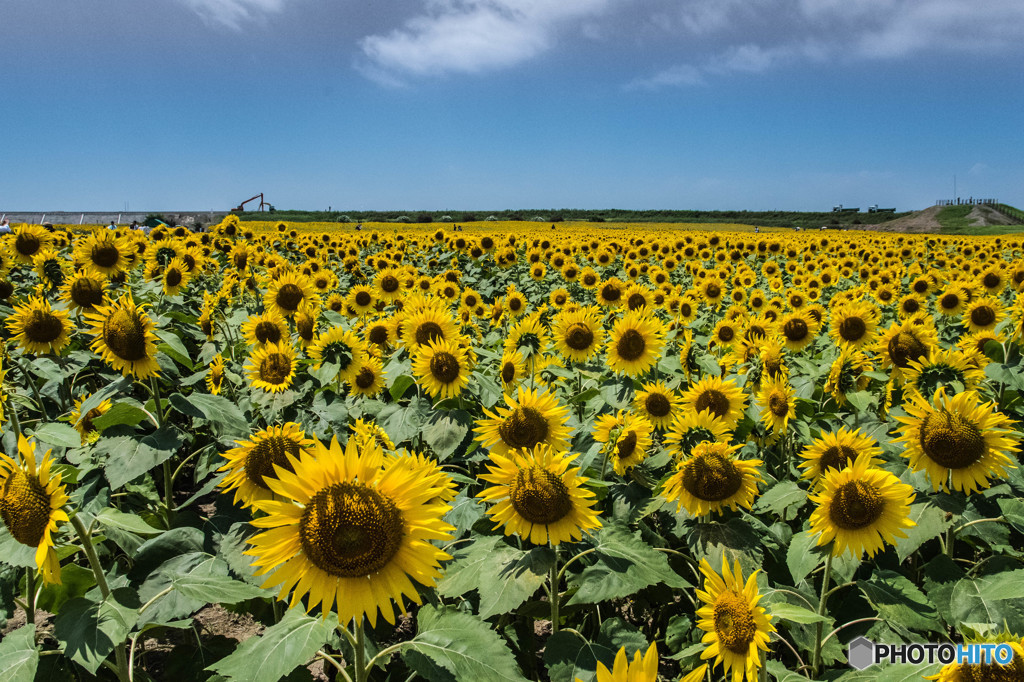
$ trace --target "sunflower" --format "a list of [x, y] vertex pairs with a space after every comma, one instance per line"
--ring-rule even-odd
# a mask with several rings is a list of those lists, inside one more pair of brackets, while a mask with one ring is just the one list
[[622, 306], [624, 299], [624, 295], [626, 286], [618, 277], [612, 277], [598, 284], [596, 291], [597, 302], [602, 306], [608, 308], [616, 308]]
[[645, 459], [652, 442], [651, 434], [653, 430], [652, 424], [643, 416], [621, 410], [615, 415], [601, 415], [594, 421], [593, 437], [596, 442], [607, 443], [608, 455], [612, 461], [615, 472], [621, 476], [628, 470], [639, 464]]
[[14, 338], [25, 352], [40, 354], [53, 353], [59, 355], [70, 342], [70, 333], [72, 328], [67, 310], [54, 310], [46, 299], [41, 297], [32, 297], [23, 305], [16, 305], [13, 312], [6, 322], [7, 326]]
[[647, 315], [641, 310], [628, 312], [614, 324], [606, 349], [608, 366], [617, 373], [624, 373], [630, 376], [638, 376], [644, 374], [659, 360], [664, 343], [665, 331], [664, 325], [656, 318]]
[[595, 355], [605, 341], [606, 335], [597, 311], [593, 308], [582, 308], [578, 310], [563, 312], [556, 316], [552, 323], [551, 332], [554, 347], [566, 360], [574, 362], [585, 362]]
[[266, 310], [271, 310], [284, 317], [291, 317], [301, 310], [313, 308], [319, 304], [319, 300], [315, 293], [315, 289], [309, 279], [297, 272], [290, 272], [281, 275], [271, 281], [264, 296], [264, 306]]
[[49, 248], [38, 252], [33, 258], [33, 266], [41, 285], [48, 289], [58, 289], [66, 282], [68, 264], [65, 258], [52, 249]]
[[963, 314], [962, 324], [972, 333], [984, 331], [993, 331], [997, 324], [1005, 318], [1005, 313], [1001, 304], [997, 299], [989, 297], [977, 299], [968, 304]]
[[877, 467], [882, 464], [882, 452], [876, 440], [858, 429], [853, 430], [843, 426], [836, 432], [824, 432], [799, 454], [805, 461], [799, 465], [804, 471], [801, 478], [817, 483], [822, 480], [823, 475], [829, 471], [839, 471], [850, 465], [862, 454], [868, 457], [870, 466]]
[[681, 411], [682, 402], [676, 392], [668, 389], [663, 381], [643, 383], [641, 390], [637, 391], [633, 403], [634, 409], [649, 420], [656, 429], [663, 431], [669, 427]]
[[518, 317], [526, 312], [528, 308], [528, 303], [524, 295], [511, 287], [504, 300], [504, 309], [510, 318], [514, 318]]
[[269, 343], [252, 351], [245, 368], [249, 373], [252, 388], [271, 393], [283, 392], [291, 386], [295, 372], [295, 351], [290, 341], [280, 343]]
[[700, 297], [711, 306], [716, 306], [724, 299], [725, 291], [721, 281], [716, 278], [709, 277], [702, 282], [698, 287], [698, 292]]
[[262, 587], [279, 587], [280, 601], [291, 593], [290, 607], [295, 607], [308, 592], [307, 611], [320, 604], [324, 618], [335, 609], [340, 623], [367, 617], [375, 628], [378, 611], [393, 625], [395, 618], [393, 600], [404, 615], [406, 597], [417, 604], [422, 600], [412, 581], [431, 587], [440, 576], [440, 563], [451, 558], [431, 541], [449, 541], [454, 528], [441, 520], [451, 507], [437, 500], [429, 481], [409, 467], [386, 465], [380, 445], [350, 438], [344, 451], [334, 437], [328, 447], [315, 440], [312, 453], [290, 458], [293, 471], [275, 466], [276, 478], [264, 478], [271, 491], [283, 499], [255, 501], [254, 506], [267, 515], [252, 521], [253, 525], [267, 530], [248, 540], [257, 576], [273, 571]]
[[17, 460], [0, 452], [0, 517], [13, 538], [23, 545], [36, 548], [35, 561], [46, 584], [60, 584], [60, 563], [54, 548], [53, 534], [59, 522], [68, 522], [69, 518], [62, 508], [69, 499], [61, 482], [61, 473], [51, 473], [51, 467], [54, 462], [48, 450], [43, 456], [40, 467], [36, 467], [35, 443], [19, 433], [17, 451]]
[[707, 411], [720, 418], [730, 428], [734, 428], [742, 417], [746, 406], [746, 395], [732, 380], [724, 380], [720, 377], [711, 376], [694, 383], [682, 396], [684, 409], [695, 414], [700, 412]]
[[854, 348], [859, 350], [873, 341], [879, 318], [877, 309], [866, 301], [862, 301], [838, 306], [831, 312], [829, 333], [834, 343], [841, 348]]
[[823, 473], [820, 493], [809, 495], [810, 500], [818, 505], [810, 519], [812, 532], [820, 533], [817, 544], [821, 546], [831, 543], [831, 552], [835, 557], [849, 550], [854, 559], [860, 559], [865, 550], [871, 558], [888, 543], [894, 543], [896, 538], [908, 537], [903, 529], [917, 525], [909, 517], [911, 504], [915, 497], [912, 487], [899, 481], [896, 476], [882, 469], [872, 467], [870, 454], [863, 452], [841, 470], [829, 469]]
[[711, 333], [708, 343], [709, 346], [716, 346], [720, 349], [728, 349], [738, 341], [740, 332], [737, 323], [725, 318], [717, 322]]
[[378, 395], [383, 389], [385, 385], [385, 379], [383, 369], [383, 364], [380, 358], [373, 356], [366, 356], [356, 373], [347, 380], [352, 394], [373, 397]]
[[[597, 682], [657, 682], [658, 676], [658, 659], [656, 643], [652, 643], [642, 658], [639, 649], [634, 653], [633, 661], [629, 662], [624, 645], [619, 649], [615, 657], [611, 672], [600, 660], [597, 664], [596, 676]], [[579, 678], [575, 678], [576, 682], [582, 682]]]
[[505, 535], [515, 534], [538, 545], [550, 544], [555, 547], [562, 542], [577, 541], [582, 538], [582, 534], [601, 527], [598, 512], [592, 508], [596, 500], [594, 493], [583, 487], [587, 479], [579, 475], [579, 468], [570, 468], [574, 455], [568, 452], [560, 454], [546, 444], [540, 444], [535, 447], [499, 454], [492, 451], [488, 467], [489, 473], [480, 475], [481, 480], [494, 484], [477, 495], [487, 502], [496, 503], [486, 511], [495, 523], [494, 529], [504, 526]]
[[670, 502], [677, 502], [677, 512], [685, 507], [692, 516], [705, 516], [714, 513], [721, 514], [726, 506], [735, 511], [741, 506], [750, 509], [757, 492], [757, 484], [763, 480], [757, 468], [764, 462], [756, 459], [746, 460], [737, 459], [735, 455], [741, 446], [731, 446], [725, 443], [705, 441], [695, 446], [688, 457], [678, 462], [675, 471], [666, 481], [661, 495]]
[[92, 313], [85, 313], [85, 318], [92, 326], [91, 333], [95, 336], [91, 348], [116, 370], [121, 371], [124, 376], [131, 374], [141, 380], [158, 375], [160, 369], [155, 357], [157, 338], [154, 333], [155, 326], [147, 314], [134, 301], [129, 290], [115, 303], [105, 306], [96, 306]]
[[219, 353], [214, 356], [211, 362], [205, 381], [208, 391], [214, 395], [219, 395], [225, 379], [225, 362], [222, 355]]
[[784, 434], [787, 430], [789, 419], [795, 415], [795, 407], [794, 392], [788, 381], [782, 377], [776, 377], [763, 383], [757, 397], [762, 406], [761, 420], [766, 427], [771, 427], [773, 435]]
[[902, 405], [908, 416], [895, 418], [903, 425], [902, 436], [893, 442], [905, 444], [904, 457], [908, 458], [912, 469], [927, 472], [934, 491], [952, 489], [969, 493], [990, 487], [990, 478], [1001, 478], [1007, 476], [1007, 469], [1015, 466], [1011, 453], [1016, 453], [1018, 440], [1012, 430], [1010, 420], [998, 412], [994, 403], [981, 403], [979, 396], [973, 391], [964, 391], [947, 398], [944, 387], [938, 389], [930, 402], [922, 396], [914, 394]]
[[721, 663], [726, 678], [731, 672], [732, 682], [756, 682], [761, 664], [760, 651], [768, 652], [769, 635], [777, 629], [769, 622], [773, 616], [758, 604], [762, 596], [757, 585], [757, 570], [744, 581], [740, 561], [735, 561], [731, 571], [727, 559], [723, 555], [721, 574], [716, 573], [706, 558], [701, 560], [699, 568], [705, 578], [702, 590], [697, 590], [696, 595], [704, 605], [696, 611], [698, 628], [706, 632], [701, 642], [708, 645], [701, 655], [702, 660], [714, 659], [713, 668]]
[[31, 264], [34, 257], [37, 253], [46, 249], [52, 244], [53, 237], [45, 228], [39, 225], [24, 224], [18, 228], [14, 234], [13, 243], [15, 261], [24, 264]]
[[272, 310], [267, 310], [257, 315], [251, 315], [241, 326], [242, 334], [248, 345], [261, 348], [269, 344], [278, 344], [286, 341], [289, 337], [288, 325], [284, 317]]
[[904, 296], [899, 300], [898, 307], [899, 318], [904, 319], [918, 314], [925, 310], [925, 301], [915, 293], [911, 293]]
[[342, 382], [350, 379], [358, 373], [360, 367], [365, 361], [366, 352], [362, 342], [356, 333], [338, 326], [334, 326], [318, 335], [316, 339], [306, 350], [307, 354], [314, 362], [314, 367], [318, 370], [322, 370], [326, 367], [332, 368], [336, 373], [326, 380]]
[[354, 438], [365, 440], [371, 440], [375, 442], [387, 453], [388, 453], [396, 448], [385, 430], [376, 423], [372, 421], [366, 421], [361, 418], [348, 426]]
[[441, 467], [436, 460], [403, 449], [396, 452], [387, 453], [385, 457], [385, 466], [403, 467], [412, 471], [417, 478], [428, 482], [431, 496], [429, 500], [448, 503], [457, 496], [456, 483]]
[[902, 382], [911, 361], [917, 361], [927, 356], [931, 349], [938, 346], [938, 340], [935, 328], [927, 321], [922, 324], [914, 324], [920, 318], [912, 318], [897, 324], [893, 324], [880, 335], [875, 351], [881, 356], [883, 367], [892, 368], [891, 379], [898, 384]]
[[350, 290], [346, 300], [348, 306], [355, 312], [357, 316], [364, 316], [374, 311], [376, 302], [373, 289], [365, 285], [356, 285]]
[[105, 414], [112, 406], [111, 400], [106, 399], [83, 415], [81, 410], [83, 405], [89, 396], [83, 396], [75, 400], [69, 419], [70, 424], [80, 433], [82, 446], [90, 442], [94, 442], [100, 437], [100, 430], [94, 425], [92, 420]]
[[432, 341], [454, 339], [457, 335], [457, 330], [455, 325], [447, 311], [434, 306], [428, 306], [406, 318], [402, 326], [404, 343], [410, 350], [427, 344]]
[[74, 250], [75, 259], [82, 264], [83, 270], [87, 273], [105, 277], [112, 277], [129, 268], [130, 264], [129, 256], [133, 253], [133, 248], [124, 238], [120, 238], [110, 231], [97, 229], [87, 236], [79, 239]]
[[419, 382], [431, 397], [445, 399], [458, 396], [468, 384], [471, 369], [466, 350], [461, 347], [457, 338], [446, 340], [429, 341], [427, 344], [419, 346], [413, 353], [412, 369]]
[[320, 311], [319, 309], [308, 309], [305, 311], [301, 311], [296, 314], [293, 319], [295, 326], [295, 331], [301, 348], [306, 348], [314, 342], [317, 328], [317, 323]]
[[526, 365], [525, 360], [520, 352], [516, 351], [510, 353], [504, 353], [502, 357], [498, 373], [504, 393], [509, 394], [527, 374]]
[[536, 362], [549, 342], [549, 332], [540, 319], [539, 313], [535, 313], [521, 319], [510, 328], [504, 342], [504, 353], [519, 352], [525, 359], [529, 368], [533, 369]]
[[184, 261], [179, 258], [175, 258], [163, 268], [161, 275], [161, 279], [165, 296], [176, 296], [187, 285], [193, 275], [188, 269]]
[[866, 373], [874, 371], [874, 365], [866, 354], [851, 347], [846, 347], [832, 364], [823, 390], [832, 396], [838, 405], [844, 406], [848, 403], [846, 394], [866, 390], [872, 378]]
[[226, 493], [234, 489], [234, 503], [246, 508], [252, 506], [256, 500], [278, 499], [267, 485], [265, 478], [278, 478], [275, 466], [287, 471], [293, 471], [292, 458], [297, 458], [301, 451], [308, 454], [314, 442], [306, 436], [299, 424], [288, 422], [281, 426], [271, 426], [255, 433], [246, 440], [236, 441], [236, 447], [222, 454], [227, 461], [218, 471], [228, 472], [218, 486]]
[[540, 444], [550, 445], [557, 453], [568, 449], [568, 437], [571, 431], [567, 424], [568, 408], [560, 405], [553, 394], [519, 387], [516, 397], [507, 394], [504, 399], [508, 407], [498, 407], [494, 413], [484, 408], [484, 415], [488, 418], [476, 421], [476, 439], [493, 454], [504, 455], [515, 449], [531, 449]]
[[974, 390], [985, 378], [985, 373], [971, 361], [971, 357], [957, 350], [932, 348], [926, 356], [909, 362], [909, 366], [904, 373], [904, 390], [915, 392], [922, 396], [932, 396], [939, 387], [947, 387], [954, 392], [964, 390]]
[[727, 443], [732, 439], [732, 429], [721, 419], [708, 411], [696, 413], [684, 410], [673, 421], [671, 427], [665, 436], [665, 446], [677, 461], [690, 455], [693, 448], [705, 441]]
[[788, 314], [781, 316], [776, 324], [776, 328], [786, 348], [792, 352], [800, 352], [814, 341], [818, 331], [818, 324], [804, 311], [796, 310]]
[[947, 289], [939, 294], [936, 299], [936, 309], [944, 316], [950, 317], [960, 315], [964, 310], [968, 301], [968, 293], [962, 285], [954, 283], [950, 285]]
[[80, 271], [65, 281], [62, 290], [61, 300], [65, 301], [72, 311], [92, 311], [96, 306], [105, 304], [107, 283], [103, 278]]

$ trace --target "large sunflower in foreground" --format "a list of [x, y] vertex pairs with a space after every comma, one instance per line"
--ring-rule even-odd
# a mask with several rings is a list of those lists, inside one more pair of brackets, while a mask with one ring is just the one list
[[59, 355], [70, 342], [71, 325], [67, 311], [58, 309], [54, 311], [46, 299], [41, 297], [32, 297], [26, 304], [15, 306], [13, 314], [6, 321], [7, 326], [20, 347], [27, 352], [38, 354], [54, 353]]
[[540, 444], [550, 445], [558, 453], [568, 448], [568, 437], [571, 430], [567, 425], [568, 408], [560, 405], [553, 394], [520, 387], [515, 397], [506, 394], [505, 401], [508, 407], [497, 407], [494, 413], [484, 408], [486, 419], [478, 420], [475, 430], [477, 440], [493, 454], [506, 455], [513, 449], [531, 449]]
[[701, 659], [714, 659], [713, 667], [722, 664], [726, 678], [731, 674], [732, 682], [756, 682], [760, 666], [760, 651], [768, 652], [769, 634], [777, 630], [770, 622], [772, 616], [758, 604], [761, 598], [756, 579], [758, 571], [754, 571], [745, 581], [738, 561], [730, 568], [727, 560], [723, 555], [721, 575], [714, 571], [707, 559], [701, 559], [700, 570], [705, 578], [702, 590], [697, 590], [696, 595], [704, 605], [696, 611], [698, 628], [706, 632], [701, 642], [708, 645], [701, 655]]
[[734, 428], [742, 417], [745, 409], [746, 397], [744, 392], [731, 380], [724, 380], [720, 377], [711, 376], [694, 383], [682, 396], [684, 409], [696, 413], [708, 411], [724, 421], [730, 428]]
[[79, 239], [76, 243], [74, 250], [74, 255], [77, 261], [83, 264], [83, 272], [104, 277], [112, 277], [127, 269], [130, 263], [131, 246], [125, 239], [117, 237], [115, 233], [107, 230], [97, 229], [90, 234]]
[[911, 486], [903, 483], [893, 474], [882, 469], [872, 467], [870, 453], [860, 453], [856, 460], [841, 470], [831, 469], [824, 471], [820, 493], [809, 495], [810, 500], [818, 505], [810, 517], [811, 532], [820, 534], [817, 544], [821, 546], [830, 543], [832, 556], [838, 556], [848, 550], [856, 560], [866, 551], [871, 558], [888, 543], [893, 543], [896, 538], [907, 537], [904, 529], [917, 525], [909, 517], [911, 504], [915, 496]]
[[624, 373], [631, 377], [644, 374], [659, 360], [664, 343], [665, 330], [663, 325], [658, 319], [645, 314], [642, 309], [628, 312], [614, 324], [607, 347], [607, 365], [617, 373]]
[[594, 493], [581, 486], [588, 480], [579, 475], [579, 468], [569, 466], [575, 456], [568, 452], [559, 454], [548, 445], [543, 444], [531, 449], [515, 451], [505, 455], [492, 452], [487, 474], [481, 474], [479, 478], [495, 485], [478, 494], [482, 499], [495, 504], [487, 512], [496, 523], [495, 528], [504, 526], [505, 535], [516, 534], [539, 545], [581, 540], [583, 532], [600, 528], [599, 513], [591, 508], [596, 500]]
[[126, 376], [130, 374], [141, 380], [159, 374], [160, 369], [155, 357], [157, 338], [154, 333], [155, 326], [147, 314], [134, 301], [130, 290], [112, 305], [96, 306], [93, 311], [85, 314], [85, 318], [92, 326], [91, 332], [95, 337], [91, 346], [111, 367]]
[[252, 387], [268, 393], [274, 393], [283, 392], [291, 386], [295, 372], [295, 352], [291, 342], [279, 344], [269, 344], [255, 350], [249, 357], [245, 368], [249, 374]]
[[281, 426], [272, 426], [254, 433], [248, 440], [235, 441], [238, 446], [222, 454], [228, 460], [219, 470], [228, 472], [219, 485], [225, 493], [234, 490], [234, 502], [245, 507], [252, 506], [256, 500], [276, 499], [264, 478], [277, 478], [276, 466], [288, 471], [294, 470], [289, 455], [296, 459], [301, 452], [309, 452], [314, 442], [307, 437], [299, 424], [289, 422]]
[[36, 548], [35, 561], [46, 583], [60, 583], [60, 563], [54, 548], [53, 534], [59, 522], [67, 522], [69, 518], [62, 508], [69, 499], [61, 482], [61, 473], [51, 473], [51, 467], [54, 461], [47, 450], [38, 469], [36, 464], [35, 443], [19, 434], [16, 460], [0, 452], [0, 517], [13, 538], [22, 544]]
[[990, 478], [1003, 478], [1015, 464], [1011, 454], [1018, 450], [1018, 440], [1013, 434], [1010, 420], [998, 411], [994, 403], [982, 403], [978, 394], [973, 391], [964, 391], [952, 397], [947, 396], [943, 387], [935, 392], [931, 401], [913, 393], [902, 406], [909, 416], [895, 418], [903, 425], [902, 436], [893, 442], [905, 444], [904, 455], [914, 470], [927, 472], [934, 491], [952, 489], [969, 493], [990, 487]]
[[741, 506], [749, 510], [757, 493], [757, 483], [763, 480], [757, 468], [762, 464], [762, 459], [742, 460], [735, 456], [740, 446], [731, 446], [725, 443], [705, 441], [693, 448], [689, 457], [679, 462], [674, 473], [666, 481], [662, 494], [669, 502], [677, 502], [677, 510], [684, 508], [693, 516], [706, 516], [713, 512], [721, 514], [726, 506], [735, 511]]
[[262, 587], [279, 589], [279, 600], [285, 600], [291, 592], [290, 606], [295, 607], [307, 593], [307, 611], [320, 604], [324, 617], [333, 610], [342, 624], [366, 616], [373, 628], [379, 611], [388, 623], [395, 623], [394, 601], [404, 615], [406, 598], [416, 603], [422, 602], [413, 581], [429, 587], [440, 577], [440, 563], [451, 557], [430, 542], [450, 540], [453, 527], [441, 520], [451, 507], [439, 499], [429, 479], [419, 476], [414, 468], [386, 464], [383, 451], [376, 443], [351, 438], [343, 451], [335, 437], [328, 447], [315, 440], [312, 453], [290, 458], [293, 471], [275, 466], [277, 477], [264, 479], [274, 494], [284, 499], [258, 501], [253, 505], [267, 515], [253, 520], [252, 525], [267, 530], [247, 540], [252, 546], [248, 551], [259, 576], [273, 571]]
[[444, 399], [458, 396], [468, 384], [471, 369], [466, 349], [460, 346], [457, 337], [445, 340], [441, 339], [416, 347], [413, 353], [412, 369], [418, 381], [431, 397]]

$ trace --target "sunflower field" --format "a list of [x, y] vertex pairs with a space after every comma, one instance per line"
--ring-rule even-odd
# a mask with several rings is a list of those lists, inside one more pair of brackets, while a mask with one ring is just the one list
[[[0, 680], [242, 680], [651, 682], [655, 681], [1024, 681], [1024, 482], [1019, 453], [1024, 409], [1024, 244], [1019, 238], [772, 231], [756, 234], [743, 226], [475, 223], [452, 229], [431, 226], [243, 223], [232, 215], [206, 233], [20, 225], [0, 241]], [[864, 664], [849, 660], [851, 640], [877, 643], [1002, 644], [1012, 660]]]

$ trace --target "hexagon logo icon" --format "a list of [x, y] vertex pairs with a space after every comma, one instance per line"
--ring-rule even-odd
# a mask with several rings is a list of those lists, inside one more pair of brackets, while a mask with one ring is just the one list
[[874, 643], [861, 635], [848, 643], [848, 661], [850, 666], [858, 670], [862, 670], [874, 664]]

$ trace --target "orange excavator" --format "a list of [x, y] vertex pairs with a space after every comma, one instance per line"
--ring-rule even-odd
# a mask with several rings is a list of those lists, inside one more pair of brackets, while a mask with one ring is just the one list
[[270, 211], [274, 211], [274, 207], [271, 204], [264, 202], [264, 197], [263, 192], [242, 202], [236, 207], [230, 210], [233, 212], [240, 212], [244, 210], [243, 207], [248, 203], [258, 199], [260, 200], [258, 211], [262, 211], [266, 210]]

